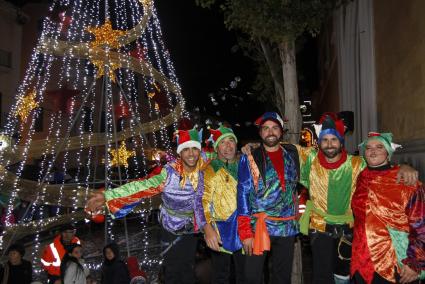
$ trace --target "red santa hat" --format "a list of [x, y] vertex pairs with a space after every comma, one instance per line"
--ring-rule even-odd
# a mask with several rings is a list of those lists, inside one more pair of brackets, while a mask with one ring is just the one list
[[198, 131], [196, 128], [194, 128], [190, 130], [177, 130], [174, 135], [177, 142], [177, 154], [181, 154], [180, 153], [183, 149], [188, 148], [194, 147], [199, 149], [200, 151], [201, 149], [202, 129]]

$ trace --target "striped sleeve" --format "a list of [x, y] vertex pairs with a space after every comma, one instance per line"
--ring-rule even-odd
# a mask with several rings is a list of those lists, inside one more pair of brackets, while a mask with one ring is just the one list
[[121, 218], [130, 213], [132, 209], [140, 203], [142, 199], [151, 197], [158, 194], [162, 192], [163, 187], [167, 178], [167, 171], [164, 167], [160, 173], [151, 177], [144, 179], [128, 183], [124, 185], [114, 189], [105, 191], [106, 206], [111, 214], [113, 218]]
[[313, 161], [316, 157], [317, 155], [317, 151], [312, 147], [302, 147], [298, 145], [296, 145], [298, 151], [300, 164], [300, 177], [299, 181], [303, 186], [309, 190], [310, 188], [310, 173]]

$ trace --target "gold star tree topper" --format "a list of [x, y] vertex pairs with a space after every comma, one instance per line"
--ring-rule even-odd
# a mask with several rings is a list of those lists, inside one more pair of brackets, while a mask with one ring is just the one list
[[134, 150], [133, 151], [127, 150], [126, 146], [124, 141], [121, 141], [121, 144], [119, 148], [110, 150], [109, 152], [112, 156], [112, 158], [110, 162], [110, 166], [119, 166], [123, 165], [124, 167], [128, 168], [128, 158], [135, 156], [136, 154]]
[[144, 6], [152, 5], [151, 4], [151, 0], [139, 0], [140, 3]]
[[90, 43], [91, 47], [97, 47], [105, 45], [111, 48], [115, 49], [120, 47], [120, 44], [118, 38], [124, 35], [125, 35], [125, 31], [111, 29], [113, 28], [109, 19], [107, 19], [104, 24], [98, 27], [90, 27], [86, 28], [87, 31], [91, 33], [95, 36], [95, 39]]
[[28, 117], [31, 111], [39, 106], [39, 103], [35, 101], [36, 96], [36, 92], [37, 91], [33, 90], [25, 96], [20, 98], [18, 102], [17, 109], [16, 108], [15, 116], [19, 116], [21, 120], [21, 121], [25, 121]]

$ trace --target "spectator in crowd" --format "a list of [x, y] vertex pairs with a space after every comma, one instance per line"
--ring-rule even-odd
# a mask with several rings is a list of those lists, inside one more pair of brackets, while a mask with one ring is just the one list
[[60, 268], [61, 273], [60, 274], [61, 280], [61, 284], [86, 284], [90, 282], [88, 282], [89, 272], [88, 268], [84, 266], [82, 258], [82, 245], [74, 243], [67, 247], [67, 252], [64, 256], [61, 263]]
[[60, 269], [61, 265], [61, 261], [64, 256], [69, 249], [74, 244], [80, 244], [80, 240], [75, 236], [76, 232], [75, 227], [71, 224], [66, 224], [61, 227], [61, 233], [54, 238], [53, 242], [46, 246], [43, 252], [41, 260], [43, 268], [47, 273], [48, 279], [48, 284], [60, 284], [60, 277], [61, 273]]
[[127, 266], [120, 258], [119, 246], [115, 243], [110, 243], [103, 248], [104, 261], [102, 265], [101, 272], [101, 284], [130, 284], [130, 279], [129, 272]]
[[136, 256], [131, 256], [127, 258], [127, 266], [129, 271], [131, 282], [130, 280], [130, 284], [142, 284], [147, 283], [147, 275], [140, 267]]
[[10, 246], [7, 251], [8, 261], [0, 267], [0, 279], [2, 284], [27, 284], [31, 283], [32, 279], [32, 267], [31, 263], [23, 258], [25, 253], [25, 249], [21, 244], [17, 244], [17, 243]]

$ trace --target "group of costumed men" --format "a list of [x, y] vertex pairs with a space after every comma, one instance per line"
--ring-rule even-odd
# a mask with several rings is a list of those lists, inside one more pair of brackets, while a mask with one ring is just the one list
[[[318, 124], [318, 149], [280, 143], [284, 132], [284, 121], [277, 113], [267, 112], [255, 121], [262, 143], [255, 147], [244, 147], [245, 154], [237, 156], [237, 138], [231, 129], [223, 126], [210, 130], [210, 140], [213, 144], [215, 156], [209, 158], [201, 149], [201, 134], [195, 129], [177, 131], [177, 159], [166, 164], [158, 174], [103, 192], [97, 192], [87, 203], [88, 211], [96, 212], [106, 206], [110, 214], [116, 218], [123, 217], [145, 198], [161, 193], [160, 221], [162, 228], [162, 241], [164, 245], [164, 283], [195, 283], [193, 270], [199, 233], [203, 233], [206, 244], [212, 251], [212, 283], [229, 283], [232, 259], [237, 283], [262, 283], [267, 254], [271, 257], [271, 283], [291, 283], [295, 238], [300, 232], [310, 236], [313, 260], [313, 283], [397, 283], [409, 283], [417, 280], [425, 269], [425, 200], [423, 187], [417, 180], [417, 171], [406, 165], [400, 166], [393, 165], [389, 162], [393, 152], [391, 134], [374, 133], [362, 144], [366, 157], [366, 161], [361, 157], [347, 154], [344, 147], [344, 137], [346, 130], [343, 119], [336, 114], [330, 113], [323, 115]], [[309, 193], [306, 209], [301, 218], [298, 209], [298, 182], [306, 187]], [[376, 159], [377, 151], [381, 154], [388, 153], [383, 162], [377, 165], [371, 160]], [[351, 243], [353, 243], [353, 256], [351, 260]], [[369, 143], [381, 144], [372, 148]]]

